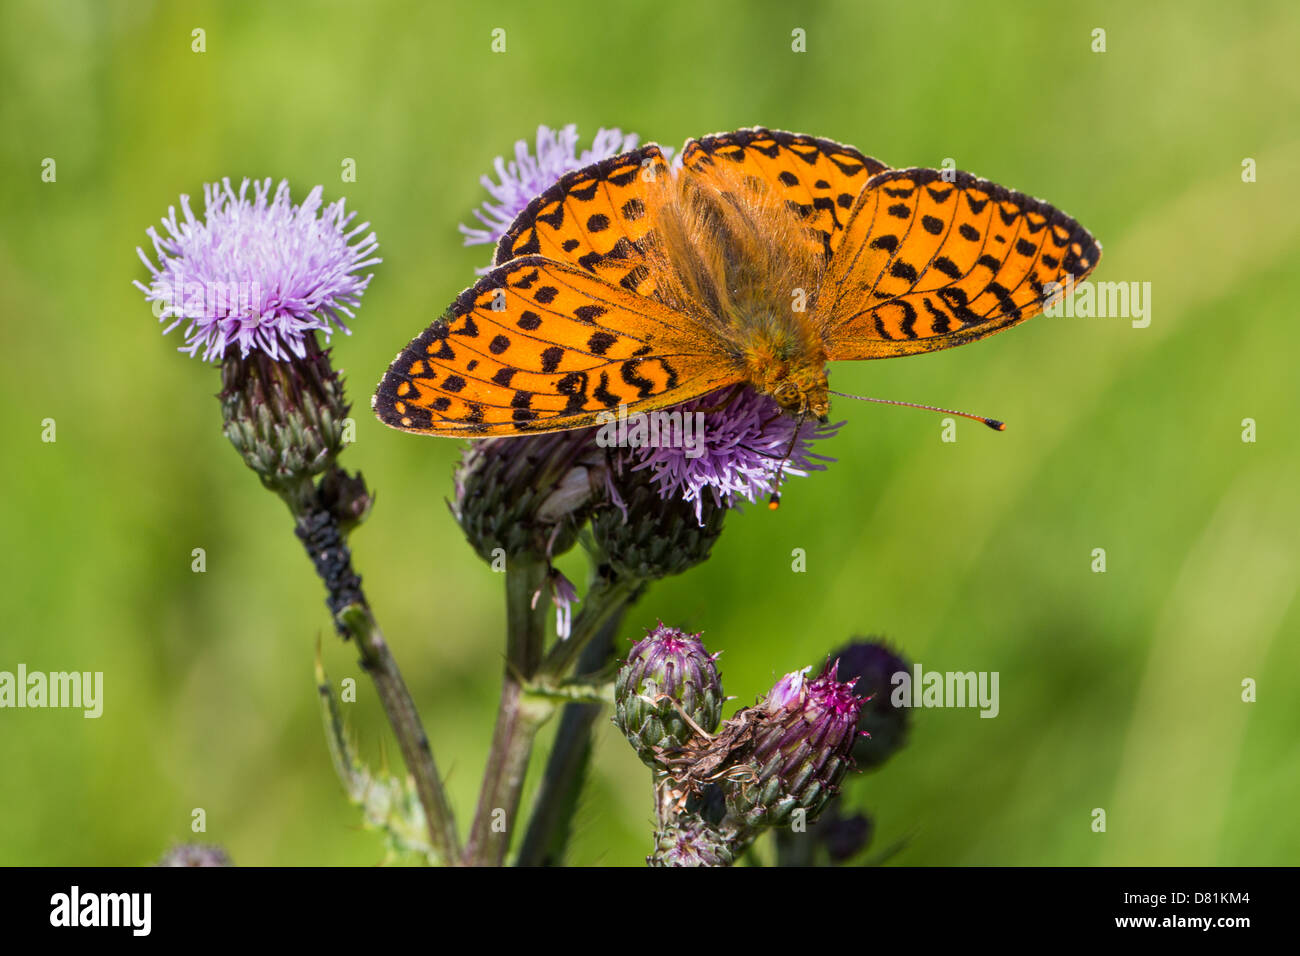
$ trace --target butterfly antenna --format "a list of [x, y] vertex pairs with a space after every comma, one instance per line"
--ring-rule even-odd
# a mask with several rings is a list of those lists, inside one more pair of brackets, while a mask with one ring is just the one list
[[798, 419], [789, 445], [778, 466], [772, 491], [769, 496], [768, 506], [770, 510], [776, 510], [780, 507], [781, 496], [779, 490], [784, 474], [784, 469], [793, 452], [799, 437], [806, 415], [801, 414]]
[[854, 395], [831, 390], [830, 394], [846, 398], [869, 402], [921, 409], [961, 417], [980, 422], [996, 431], [1005, 431], [1006, 425], [1002, 421], [969, 413], [922, 404]]

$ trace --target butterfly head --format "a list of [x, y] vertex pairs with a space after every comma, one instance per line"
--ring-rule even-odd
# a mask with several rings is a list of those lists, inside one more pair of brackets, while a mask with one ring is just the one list
[[828, 420], [829, 406], [829, 395], [824, 363], [818, 362], [786, 369], [784, 376], [765, 383], [761, 389], [776, 401], [781, 408], [796, 415], [815, 418], [824, 423]]

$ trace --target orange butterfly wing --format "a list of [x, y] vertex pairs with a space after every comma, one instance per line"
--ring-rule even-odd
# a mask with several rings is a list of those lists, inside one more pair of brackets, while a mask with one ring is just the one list
[[706, 175], [711, 165], [722, 162], [734, 170], [757, 177], [777, 193], [812, 231], [814, 245], [829, 258], [838, 246], [854, 203], [871, 177], [887, 169], [885, 165], [852, 147], [816, 137], [756, 127], [687, 141], [681, 159], [685, 168]]
[[1096, 267], [1102, 247], [1077, 222], [1046, 203], [959, 171], [951, 182], [934, 169], [889, 170], [872, 178], [858, 199], [818, 296], [817, 316], [830, 360], [871, 359], [926, 352], [965, 344], [1024, 321], [1042, 311], [1049, 295], [1047, 284], [1082, 280]]
[[576, 266], [527, 255], [495, 269], [458, 297], [447, 313], [413, 341], [394, 360], [372, 400], [372, 407], [383, 423], [402, 430], [436, 435], [474, 437], [564, 430], [595, 424], [597, 414], [627, 404], [629, 411], [646, 411], [680, 403], [738, 381], [741, 374], [719, 354], [716, 346], [701, 330], [693, 329], [669, 308], [608, 282]]
[[655, 291], [645, 280], [641, 244], [652, 225], [646, 213], [646, 192], [670, 172], [659, 146], [651, 144], [565, 174], [559, 181], [532, 201], [519, 215], [497, 245], [495, 262], [499, 265], [521, 256], [540, 255], [554, 261], [574, 264], [617, 285], [649, 297]]

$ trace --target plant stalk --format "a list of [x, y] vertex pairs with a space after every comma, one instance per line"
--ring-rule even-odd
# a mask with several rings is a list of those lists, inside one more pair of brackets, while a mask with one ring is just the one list
[[296, 518], [296, 532], [327, 589], [327, 602], [341, 636], [353, 639], [360, 654], [360, 664], [373, 681], [382, 706], [398, 742], [407, 770], [412, 775], [428, 826], [430, 844], [440, 859], [449, 864], [459, 859], [459, 842], [452, 810], [441, 781], [423, 724], [393, 655], [369, 607], [358, 576], [352, 568], [351, 554], [334, 513], [321, 505], [317, 496], [302, 494], [295, 498], [285, 497]]
[[464, 853], [464, 863], [477, 866], [501, 866], [507, 854], [536, 733], [555, 709], [551, 702], [528, 696], [524, 684], [535, 675], [542, 659], [548, 603], [540, 594], [547, 584], [548, 566], [544, 560], [515, 558], [506, 570], [507, 612], [507, 657], [498, 714], [474, 820]]
[[[520, 866], [551, 866], [560, 864], [571, 829], [570, 825], [585, 777], [592, 747], [592, 728], [604, 705], [596, 703], [573, 703], [565, 706], [516, 864]], [[600, 670], [606, 663], [613, 650], [613, 643], [630, 601], [620, 601], [604, 619], [595, 635], [579, 655], [577, 671], [584, 674]]]

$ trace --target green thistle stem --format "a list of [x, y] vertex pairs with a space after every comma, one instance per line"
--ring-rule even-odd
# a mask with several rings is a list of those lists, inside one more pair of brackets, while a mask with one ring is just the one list
[[459, 858], [459, 842], [452, 809], [442, 784], [430, 746], [416, 707], [388, 645], [368, 607], [352, 603], [340, 611], [336, 619], [343, 630], [353, 638], [361, 655], [360, 664], [373, 680], [381, 703], [396, 737], [405, 763], [413, 778], [428, 824], [430, 843], [441, 860], [450, 862]]
[[546, 561], [522, 557], [512, 560], [506, 571], [507, 611], [507, 658], [498, 715], [476, 812], [463, 857], [466, 864], [480, 866], [501, 866], [506, 857], [536, 733], [556, 709], [553, 703], [528, 694], [524, 685], [537, 673], [544, 645], [548, 602], [539, 597], [534, 607], [534, 598], [547, 584], [548, 567]]
[[[586, 774], [592, 747], [592, 728], [602, 709], [602, 703], [572, 703], [565, 706], [517, 861], [518, 866], [545, 866], [558, 864], [562, 858], [571, 829], [571, 823]], [[621, 601], [605, 616], [595, 636], [581, 652], [577, 669], [584, 674], [604, 667], [613, 650], [613, 643], [630, 601]], [[589, 597], [580, 616], [591, 606]]]
[[346, 730], [340, 708], [322, 664], [319, 639], [316, 648], [315, 676], [328, 747], [337, 774], [349, 798], [363, 812], [367, 825], [385, 832], [392, 851], [417, 855], [428, 863], [441, 863], [428, 843], [426, 819], [409, 775], [398, 778], [382, 772], [377, 774], [369, 770], [356, 754], [354, 746]]
[[352, 638], [360, 654], [360, 665], [370, 676], [414, 783], [427, 821], [430, 845], [442, 861], [457, 861], [460, 852], [453, 811], [444, 789], [424, 728], [397, 664], [367, 602], [336, 516], [322, 504], [314, 483], [309, 478], [280, 493], [295, 516], [296, 531], [327, 590], [327, 602], [340, 636]]

